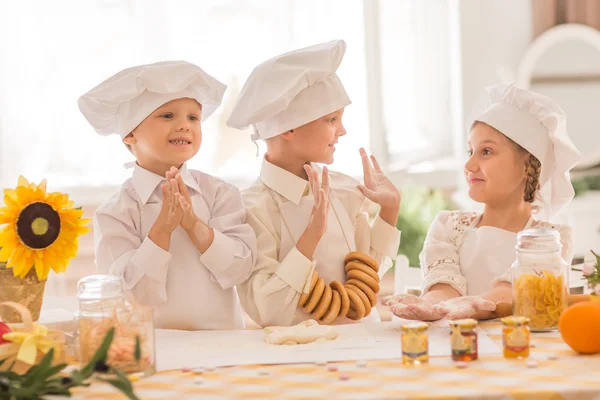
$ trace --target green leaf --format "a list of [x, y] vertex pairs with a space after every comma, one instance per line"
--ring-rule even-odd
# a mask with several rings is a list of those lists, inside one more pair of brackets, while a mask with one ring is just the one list
[[139, 335], [136, 335], [135, 346], [134, 356], [136, 361], [139, 362], [141, 359], [141, 346], [140, 339]]
[[87, 378], [85, 378], [80, 370], [76, 370], [72, 371], [69, 377], [70, 377], [74, 384], [74, 386], [78, 386], [82, 384], [85, 380]]
[[[52, 347], [44, 356], [40, 362], [36, 365], [32, 367], [28, 370], [26, 374], [27, 378], [23, 381], [23, 387], [28, 387], [33, 385], [37, 382], [41, 382], [45, 381], [46, 377], [42, 377], [51, 366], [51, 364], [54, 354], [54, 350]], [[39, 386], [39, 383], [34, 386]]]
[[132, 391], [133, 389], [133, 387], [127, 376], [122, 372], [118, 370], [115, 369], [111, 371], [122, 381], [123, 381], [127, 388]]
[[40, 398], [37, 396], [37, 392], [36, 390], [32, 388], [20, 387], [15, 387], [13, 386], [9, 388], [9, 393], [13, 396], [18, 399], [35, 399]]
[[[32, 366], [25, 374], [20, 375], [11, 370], [0, 371], [0, 377], [9, 381], [9, 391], [0, 393], [0, 400], [37, 400], [49, 395], [71, 397], [70, 389], [74, 387], [86, 387], [91, 384], [85, 380], [93, 376], [96, 363], [100, 361], [105, 362], [110, 345], [114, 337], [114, 329], [111, 329], [106, 335], [98, 349], [88, 364], [81, 370], [73, 370], [69, 376], [70, 382], [63, 382], [64, 377], [58, 374], [68, 365], [64, 364], [52, 366], [53, 350], [49, 351], [42, 359], [38, 365]], [[109, 378], [97, 378], [97, 380], [108, 383], [119, 390], [131, 400], [139, 400], [135, 394], [133, 386], [125, 374], [117, 369], [109, 368], [108, 372]], [[138, 337], [136, 341], [138, 349], [141, 355], [141, 345]]]
[[114, 337], [115, 331], [114, 327], [108, 331], [101, 344], [92, 358], [89, 362], [81, 371], [84, 379], [88, 378], [93, 374], [95, 366], [98, 361], [105, 361], [107, 358], [107, 354]]
[[108, 379], [98, 378], [98, 380], [102, 381], [111, 385], [118, 389], [131, 400], [140, 400], [134, 393], [130, 383], [126, 378], [125, 382], [121, 379]]
[[596, 268], [599, 268], [600, 266], [600, 255], [596, 254], [593, 250], [591, 250], [592, 254], [596, 257]]
[[59, 364], [46, 370], [44, 374], [38, 377], [39, 379], [43, 379], [44, 381], [53, 376], [57, 375], [57, 374], [68, 366], [68, 364], [64, 363], [63, 364]]

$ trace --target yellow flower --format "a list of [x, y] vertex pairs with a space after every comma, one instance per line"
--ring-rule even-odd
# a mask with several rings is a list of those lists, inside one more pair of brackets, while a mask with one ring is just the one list
[[70, 259], [77, 255], [79, 235], [86, 233], [90, 230], [86, 226], [91, 220], [82, 218], [83, 210], [72, 207], [74, 202], [69, 200], [68, 195], [60, 193], [46, 193], [46, 181], [42, 181], [39, 185], [28, 182], [24, 177], [19, 177], [17, 189], [4, 189], [4, 207], [0, 208], [0, 222], [3, 226], [0, 230], [0, 262], [5, 262], [7, 268], [12, 268], [14, 275], [23, 279], [33, 267], [39, 280], [45, 280], [51, 268], [58, 273], [65, 272]]

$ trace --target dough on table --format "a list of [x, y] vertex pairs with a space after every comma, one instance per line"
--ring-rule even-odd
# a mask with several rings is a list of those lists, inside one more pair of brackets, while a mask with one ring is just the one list
[[296, 325], [287, 327], [273, 326], [264, 328], [265, 336], [265, 342], [270, 344], [281, 345], [292, 345], [305, 344], [313, 342], [320, 342], [328, 340], [335, 340], [339, 334], [333, 327], [326, 325], [319, 325], [316, 320], [310, 319]]

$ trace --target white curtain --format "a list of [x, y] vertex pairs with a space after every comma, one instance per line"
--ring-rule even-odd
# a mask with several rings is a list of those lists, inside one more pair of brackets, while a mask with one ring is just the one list
[[385, 130], [390, 162], [397, 162], [405, 165], [423, 161], [429, 161], [452, 155], [451, 85], [450, 62], [454, 44], [451, 40], [449, 18], [449, 0], [429, 0], [425, 1], [407, 0], [380, 0], [380, 24], [382, 88], [382, 100]]

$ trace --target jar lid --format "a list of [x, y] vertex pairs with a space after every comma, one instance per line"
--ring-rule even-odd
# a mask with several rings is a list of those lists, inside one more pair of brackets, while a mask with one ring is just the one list
[[449, 325], [452, 327], [469, 328], [473, 328], [477, 326], [478, 325], [478, 321], [474, 319], [463, 319], [459, 320], [449, 321]]
[[124, 295], [121, 280], [119, 277], [111, 275], [102, 275], [99, 274], [95, 275], [90, 275], [79, 280], [78, 285], [78, 298], [88, 300], [96, 300], [110, 298], [120, 297]]
[[509, 316], [501, 319], [501, 322], [506, 325], [513, 326], [518, 326], [527, 325], [530, 321], [530, 319], [526, 317], [522, 316]]
[[516, 249], [520, 251], [559, 251], [562, 249], [562, 245], [560, 241], [560, 234], [557, 230], [548, 228], [530, 228], [522, 231], [517, 234], [517, 242]]
[[414, 323], [409, 323], [401, 325], [401, 328], [403, 332], [423, 332], [427, 330], [429, 326], [429, 324], [425, 322], [412, 322]]

